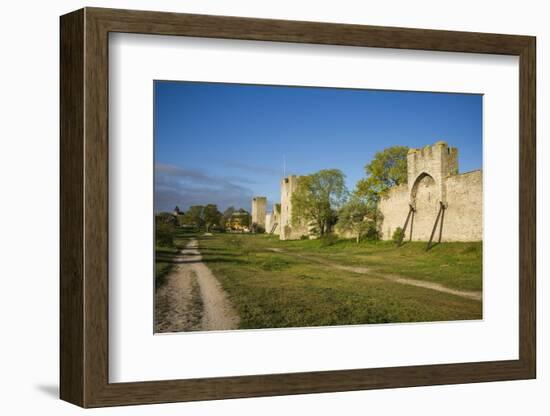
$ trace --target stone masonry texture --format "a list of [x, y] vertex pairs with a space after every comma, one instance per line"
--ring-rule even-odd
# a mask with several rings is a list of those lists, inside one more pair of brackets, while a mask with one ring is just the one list
[[[405, 240], [426, 241], [430, 238], [441, 204], [444, 206], [441, 241], [481, 241], [483, 236], [482, 221], [482, 186], [483, 182], [481, 170], [458, 174], [458, 149], [448, 147], [447, 143], [440, 141], [431, 146], [427, 146], [421, 149], [410, 149], [407, 158], [407, 183], [389, 189], [380, 201], [379, 208], [383, 218], [380, 225], [381, 239], [390, 240], [396, 228], [404, 226], [411, 206], [414, 210], [405, 233]], [[439, 234], [439, 225], [436, 231], [436, 238]]]

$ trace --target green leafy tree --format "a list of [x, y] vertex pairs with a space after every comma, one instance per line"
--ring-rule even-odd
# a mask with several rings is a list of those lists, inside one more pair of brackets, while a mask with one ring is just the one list
[[364, 237], [371, 239], [377, 238], [377, 218], [378, 214], [376, 205], [370, 204], [363, 198], [354, 195], [340, 210], [338, 214], [338, 221], [337, 226], [341, 231], [349, 232], [355, 236], [357, 244]]
[[166, 212], [161, 212], [155, 215], [155, 223], [156, 225], [163, 224], [168, 224], [174, 226], [178, 225], [176, 215], [175, 217], [172, 213]]
[[357, 184], [357, 192], [359, 196], [366, 198], [372, 202], [378, 202], [381, 196], [390, 188], [407, 182], [407, 159], [408, 147], [404, 146], [395, 146], [376, 153], [372, 161], [365, 166], [366, 178], [360, 180]]
[[249, 227], [251, 224], [251, 216], [249, 212], [242, 208], [241, 208], [237, 211], [239, 214], [240, 218], [240, 222], [242, 226]]
[[212, 226], [219, 226], [223, 216], [218, 210], [217, 205], [213, 204], [209, 204], [204, 207], [202, 218], [203, 216], [203, 221], [207, 232], [209, 232]]
[[193, 226], [198, 230], [204, 225], [204, 213], [205, 207], [201, 205], [196, 205], [190, 207], [184, 215], [182, 221], [183, 224]]
[[321, 237], [330, 232], [332, 226], [335, 222], [335, 210], [339, 209], [345, 201], [348, 193], [345, 184], [345, 175], [339, 169], [326, 169], [310, 175], [300, 177], [295, 191], [292, 195], [292, 216], [291, 220], [293, 227], [305, 223], [313, 227], [316, 233]]
[[186, 225], [185, 220], [185, 213], [181, 211], [179, 215], [177, 215], [176, 219], [179, 226]]
[[157, 223], [155, 226], [155, 242], [156, 246], [165, 247], [174, 247], [174, 226], [168, 223]]
[[171, 213], [167, 212], [162, 212], [155, 215], [155, 243], [157, 246], [168, 247], [174, 247], [174, 235], [175, 227], [178, 225], [176, 216]]

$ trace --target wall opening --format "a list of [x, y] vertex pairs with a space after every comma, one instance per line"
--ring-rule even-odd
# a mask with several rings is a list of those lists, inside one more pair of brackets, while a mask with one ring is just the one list
[[423, 172], [416, 179], [411, 191], [411, 202], [415, 208], [414, 223], [414, 227], [412, 235], [412, 240], [419, 241], [428, 241], [432, 230], [435, 219], [437, 216], [439, 205], [436, 182], [432, 176], [427, 173]]

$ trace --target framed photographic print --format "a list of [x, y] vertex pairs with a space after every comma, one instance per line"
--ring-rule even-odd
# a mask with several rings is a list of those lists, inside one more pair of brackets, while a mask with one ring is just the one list
[[85, 407], [93, 407], [524, 379], [536, 376], [535, 291], [535, 108], [535, 37], [90, 8], [61, 16], [61, 399]]

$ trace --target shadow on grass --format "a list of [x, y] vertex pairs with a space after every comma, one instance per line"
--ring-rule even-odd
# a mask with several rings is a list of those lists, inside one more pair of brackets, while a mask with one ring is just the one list
[[155, 259], [159, 260], [168, 261], [172, 260], [173, 258], [177, 256], [178, 255], [174, 254], [172, 255], [160, 252], [161, 253], [156, 252], [158, 253], [155, 253]]
[[249, 261], [248, 261], [244, 259], [234, 258], [230, 258], [215, 256], [217, 257], [210, 257], [202, 260], [203, 263], [231, 263], [240, 265], [249, 264]]
[[242, 254], [233, 253], [221, 252], [222, 250], [215, 251], [209, 248], [208, 249], [200, 250], [200, 252], [203, 257], [208, 256], [217, 256], [232, 257], [236, 257], [242, 255]]
[[203, 258], [202, 260], [196, 259], [166, 259], [156, 258], [155, 261], [157, 263], [180, 264], [217, 263], [231, 263], [240, 265], [245, 264], [249, 264], [249, 261], [232, 257], [232, 258], [216, 256], [216, 257]]
[[216, 251], [216, 252], [220, 251], [224, 251], [227, 249], [225, 248], [209, 247], [204, 249], [199, 246], [199, 250], [203, 253], [210, 251]]
[[429, 251], [433, 249], [435, 247], [441, 244], [440, 242], [432, 242], [432, 243], [427, 245], [425, 249], [425, 251]]

